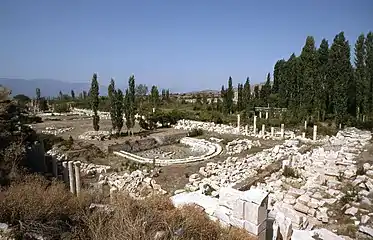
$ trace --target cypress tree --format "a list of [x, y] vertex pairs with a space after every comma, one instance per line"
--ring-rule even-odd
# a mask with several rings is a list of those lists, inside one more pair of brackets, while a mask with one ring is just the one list
[[136, 92], [135, 91], [135, 79], [134, 75], [131, 75], [128, 82], [129, 103], [130, 112], [130, 116], [131, 122], [130, 120], [132, 131], [132, 136], [133, 134], [133, 128], [135, 124], [135, 113], [136, 109], [135, 102], [135, 96]]
[[312, 36], [308, 36], [305, 45], [302, 50], [300, 57], [301, 62], [302, 66], [302, 72], [303, 78], [301, 92], [300, 92], [302, 108], [303, 117], [309, 118], [315, 110], [314, 104], [315, 96], [315, 91], [314, 86], [317, 76], [317, 65], [316, 50], [314, 38]]
[[316, 92], [315, 97], [319, 111], [318, 114], [322, 114], [322, 120], [324, 120], [327, 112], [328, 107], [331, 102], [333, 92], [333, 88], [331, 87], [331, 83], [328, 83], [332, 80], [328, 76], [328, 65], [329, 49], [329, 45], [327, 39], [323, 39], [317, 52], [318, 66], [318, 75], [316, 87]]
[[243, 107], [245, 110], [247, 114], [248, 114], [250, 110], [251, 98], [251, 91], [250, 80], [248, 76], [247, 78], [243, 88]]
[[110, 83], [108, 87], [108, 97], [110, 109], [110, 115], [111, 119], [112, 127], [113, 130], [117, 129], [117, 124], [116, 107], [117, 102], [116, 95], [115, 84], [114, 79], [111, 79]]
[[297, 58], [295, 54], [293, 53], [290, 57], [286, 63], [286, 68], [284, 69], [288, 69], [286, 77], [286, 82], [284, 79], [284, 83], [288, 83], [286, 85], [282, 86], [284, 94], [285, 99], [282, 100], [283, 106], [286, 106], [292, 112], [294, 116], [298, 116], [300, 102], [299, 87], [300, 76], [299, 67], [298, 69], [299, 65], [300, 58]]
[[333, 98], [335, 115], [336, 121], [337, 124], [344, 123], [348, 112], [348, 99], [349, 101], [348, 89], [350, 77], [349, 69], [351, 65], [350, 62], [350, 56], [348, 43], [344, 36], [344, 32], [340, 32], [334, 39], [330, 49], [329, 60], [329, 70], [330, 76], [334, 77], [334, 94]]
[[227, 96], [226, 95], [227, 105], [227, 110], [229, 114], [233, 113], [233, 105], [234, 91], [233, 86], [232, 79], [233, 78], [229, 77], [228, 84], [228, 86], [226, 94]]
[[128, 88], [127, 87], [125, 94], [123, 104], [123, 108], [125, 116], [126, 121], [127, 135], [129, 135], [129, 130], [130, 130], [132, 126], [131, 119], [132, 121], [131, 117], [130, 98], [130, 96]]
[[367, 115], [368, 111], [369, 84], [366, 78], [366, 71], [365, 60], [366, 56], [365, 45], [365, 37], [362, 33], [358, 38], [355, 44], [354, 50], [355, 54], [354, 61], [355, 68], [354, 75], [356, 86], [356, 105], [357, 115], [358, 119], [361, 119], [361, 115]]
[[222, 111], [223, 113], [227, 113], [228, 111], [227, 95], [227, 91], [225, 90], [224, 85], [222, 85], [221, 92], [220, 92], [222, 100]]
[[120, 134], [121, 130], [123, 126], [123, 107], [124, 103], [123, 92], [119, 89], [115, 91], [114, 90], [115, 98], [115, 117], [116, 123], [115, 123], [117, 131], [117, 134]]
[[262, 87], [260, 93], [261, 103], [265, 106], [269, 105], [268, 104], [268, 99], [271, 93], [271, 88], [270, 77], [270, 73], [268, 73], [267, 76], [266, 82]]
[[75, 94], [74, 90], [71, 90], [71, 97], [74, 101], [75, 99]]
[[151, 89], [150, 96], [150, 100], [154, 109], [155, 108], [158, 106], [160, 98], [159, 100], [159, 92], [157, 86], [153, 85]]
[[284, 59], [278, 60], [275, 65], [274, 74], [274, 93], [278, 93], [278, 96], [279, 100], [277, 106], [278, 107], [287, 107], [287, 88], [288, 86], [286, 82], [285, 71], [286, 65], [286, 61]]
[[239, 82], [237, 89], [237, 109], [238, 111], [242, 111], [243, 109], [243, 85], [240, 83]]
[[369, 32], [366, 37], [365, 45], [366, 53], [366, 59], [365, 63], [366, 67], [366, 79], [368, 85], [369, 83], [368, 94], [368, 103], [370, 113], [372, 113], [373, 111], [373, 32]]
[[94, 73], [92, 78], [90, 92], [90, 98], [91, 108], [93, 112], [93, 127], [95, 131], [98, 131], [99, 129], [99, 123], [100, 119], [98, 115], [99, 97], [99, 87], [96, 73]]

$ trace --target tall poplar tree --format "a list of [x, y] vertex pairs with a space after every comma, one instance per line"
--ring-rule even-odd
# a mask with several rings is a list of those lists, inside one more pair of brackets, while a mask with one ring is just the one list
[[369, 32], [366, 37], [365, 45], [366, 53], [366, 59], [365, 63], [366, 67], [366, 80], [369, 85], [368, 91], [369, 91], [368, 95], [368, 99], [369, 105], [368, 103], [370, 114], [371, 115], [373, 111], [373, 32]]
[[123, 93], [120, 89], [116, 89], [118, 90], [114, 91], [115, 99], [114, 97], [115, 105], [115, 126], [117, 130], [117, 134], [120, 134], [121, 130], [123, 126], [123, 110], [124, 102]]
[[243, 107], [245, 110], [247, 114], [248, 114], [250, 110], [251, 100], [251, 88], [250, 81], [249, 77], [247, 77], [243, 89]]
[[115, 84], [114, 79], [111, 79], [110, 83], [108, 87], [108, 97], [110, 109], [110, 115], [111, 119], [112, 127], [113, 130], [117, 129], [117, 125], [116, 110], [116, 102], [117, 104], [116, 95]]
[[227, 91], [226, 94], [227, 106], [227, 110], [229, 114], [233, 113], [233, 107], [234, 91], [233, 86], [232, 79], [230, 76], [228, 82], [228, 87], [226, 91]]
[[93, 112], [93, 127], [95, 131], [98, 131], [99, 129], [99, 123], [100, 119], [98, 115], [99, 97], [99, 86], [96, 73], [94, 73], [92, 78], [90, 92], [90, 100], [91, 108]]
[[356, 41], [354, 49], [355, 53], [354, 62], [355, 68], [354, 75], [356, 86], [356, 105], [357, 115], [358, 119], [362, 119], [362, 115], [367, 115], [368, 111], [369, 111], [368, 107], [369, 87], [370, 87], [366, 77], [366, 67], [365, 62], [366, 58], [365, 43], [365, 38], [364, 34], [361, 34]]
[[318, 114], [318, 119], [324, 120], [330, 104], [332, 97], [333, 92], [333, 88], [330, 87], [332, 79], [329, 78], [328, 71], [329, 46], [327, 39], [323, 39], [320, 44], [319, 48], [317, 51], [318, 76], [317, 80], [315, 96], [317, 108], [319, 109]]

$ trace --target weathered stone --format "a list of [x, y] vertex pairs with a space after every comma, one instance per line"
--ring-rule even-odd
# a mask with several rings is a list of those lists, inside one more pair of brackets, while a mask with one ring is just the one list
[[350, 215], [355, 216], [357, 214], [358, 210], [356, 207], [350, 207], [352, 208], [348, 208], [345, 212], [346, 215]]
[[309, 206], [308, 208], [307, 206], [300, 203], [296, 203], [294, 206], [294, 209], [305, 214], [307, 214], [309, 210]]

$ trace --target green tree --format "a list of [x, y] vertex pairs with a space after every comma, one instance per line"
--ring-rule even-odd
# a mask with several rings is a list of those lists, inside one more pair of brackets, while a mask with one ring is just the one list
[[74, 90], [71, 90], [71, 97], [74, 101], [75, 99], [75, 94]]
[[94, 73], [92, 78], [90, 91], [90, 100], [91, 108], [93, 112], [93, 127], [95, 131], [98, 131], [99, 129], [99, 123], [100, 119], [98, 115], [99, 97], [99, 86], [96, 73]]
[[355, 56], [354, 60], [355, 70], [354, 74], [356, 86], [356, 97], [357, 115], [360, 120], [362, 115], [367, 115], [369, 110], [368, 107], [369, 89], [370, 85], [366, 78], [366, 67], [365, 63], [366, 59], [365, 42], [365, 37], [362, 33], [358, 38], [355, 44], [354, 53], [355, 51]]
[[129, 90], [127, 87], [125, 94], [123, 103], [123, 107], [126, 121], [127, 134], [129, 134], [129, 130], [130, 130], [132, 126], [131, 120], [130, 98]]
[[246, 79], [246, 81], [243, 87], [243, 93], [242, 91], [243, 98], [242, 103], [243, 101], [243, 107], [248, 115], [249, 112], [251, 107], [250, 108], [251, 102], [251, 89], [250, 80], [248, 76]]
[[315, 111], [314, 103], [315, 99], [315, 92], [314, 85], [316, 80], [318, 76], [317, 67], [317, 55], [314, 38], [312, 36], [308, 36], [306, 40], [305, 46], [303, 48], [300, 56], [302, 76], [303, 76], [302, 81], [300, 94], [301, 98], [301, 113], [306, 119], [313, 115]]
[[350, 49], [349, 48], [348, 41], [345, 39], [344, 32], [340, 32], [334, 39], [330, 49], [329, 60], [329, 71], [330, 75], [334, 77], [334, 96], [333, 96], [336, 121], [337, 124], [344, 123], [344, 120], [347, 115], [348, 111], [348, 102], [349, 98], [348, 91], [349, 81], [351, 77]]
[[270, 73], [268, 73], [267, 76], [266, 82], [262, 87], [260, 93], [261, 103], [265, 105], [263, 106], [267, 106], [268, 104], [268, 100], [271, 93], [271, 86], [270, 77]]
[[128, 86], [129, 102], [130, 114], [129, 116], [131, 120], [130, 122], [131, 124], [131, 130], [133, 136], [133, 128], [135, 124], [135, 113], [136, 109], [135, 102], [135, 97], [136, 93], [135, 86], [135, 79], [134, 75], [131, 75], [128, 82]]
[[118, 90], [114, 91], [115, 99], [115, 125], [117, 130], [117, 134], [120, 134], [121, 130], [123, 126], [123, 110], [124, 100], [123, 93], [120, 89], [116, 89]]
[[318, 76], [316, 86], [315, 96], [317, 108], [319, 109], [318, 114], [318, 118], [320, 121], [320, 113], [322, 120], [325, 120], [325, 116], [328, 110], [328, 107], [331, 101], [333, 92], [333, 88], [328, 87], [332, 84], [328, 83], [332, 80], [328, 76], [328, 67], [329, 49], [329, 45], [327, 39], [323, 39], [317, 51]]
[[222, 101], [222, 107], [221, 105], [222, 111], [224, 114], [228, 113], [229, 109], [228, 111], [227, 95], [227, 89], [226, 91], [223, 84], [221, 90], [221, 92], [220, 93]]
[[226, 93], [227, 112], [230, 114], [233, 113], [233, 106], [234, 92], [232, 80], [232, 78], [230, 75], [228, 82], [228, 87]]
[[369, 85], [368, 92], [368, 99], [369, 105], [368, 103], [370, 113], [372, 113], [373, 111], [373, 32], [369, 32], [366, 37], [365, 45], [366, 53], [366, 59], [365, 63], [366, 67], [366, 80]]
[[114, 79], [111, 79], [110, 83], [108, 87], [108, 98], [110, 110], [110, 115], [111, 119], [112, 127], [113, 130], [117, 129], [117, 122], [116, 109], [117, 109], [116, 105], [118, 101], [117, 102], [116, 95], [115, 84]]
[[151, 89], [150, 98], [150, 102], [151, 100], [152, 106], [153, 108], [157, 108], [159, 104], [160, 100], [159, 92], [157, 86], [153, 85]]
[[238, 111], [242, 111], [243, 109], [244, 104], [243, 99], [243, 86], [240, 82], [237, 87], [237, 109]]

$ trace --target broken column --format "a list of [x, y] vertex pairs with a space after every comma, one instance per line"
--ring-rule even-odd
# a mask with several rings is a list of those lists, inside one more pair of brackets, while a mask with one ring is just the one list
[[245, 128], [245, 135], [248, 135], [248, 125], [246, 125]]
[[63, 180], [65, 184], [68, 184], [69, 178], [68, 163], [69, 162], [65, 161], [63, 163], [62, 161], [63, 173]]
[[306, 133], [304, 131], [302, 134], [302, 138], [306, 138]]
[[73, 161], [69, 161], [68, 164], [69, 179], [70, 185], [70, 192], [74, 194], [76, 193], [75, 184], [74, 172]]
[[306, 132], [307, 129], [307, 121], [304, 122], [304, 128]]
[[262, 124], [262, 135], [264, 139], [265, 136], [265, 124]]
[[266, 111], [265, 116], [266, 119], [268, 119], [268, 115], [269, 115], [268, 111]]
[[257, 116], [254, 116], [254, 120], [253, 127], [254, 135], [256, 135], [256, 126]]
[[259, 115], [260, 120], [262, 117], [262, 112], [260, 110]]
[[313, 141], [316, 141], [317, 139], [317, 125], [314, 125], [313, 132]]
[[74, 163], [75, 167], [75, 176], [76, 192], [77, 196], [79, 196], [81, 188], [80, 171], [80, 167], [81, 163], [80, 162], [76, 162]]
[[152, 108], [152, 112], [155, 113], [155, 108]]
[[281, 124], [281, 138], [284, 138], [284, 124]]
[[239, 132], [240, 128], [240, 114], [237, 114], [237, 129]]
[[271, 137], [274, 137], [274, 127], [271, 127]]

